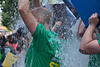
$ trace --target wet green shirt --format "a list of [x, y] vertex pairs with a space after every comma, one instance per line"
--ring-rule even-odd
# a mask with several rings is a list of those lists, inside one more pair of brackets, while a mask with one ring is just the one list
[[[88, 67], [100, 67], [100, 54], [96, 54], [94, 55], [90, 55], [89, 60], [89, 62]], [[97, 34], [97, 40], [100, 46], [100, 35]]]
[[59, 46], [60, 42], [59, 40], [59, 43], [57, 39], [58, 35], [57, 34], [50, 31], [46, 31], [42, 25], [38, 23], [37, 26], [36, 30], [35, 31], [32, 36], [33, 36], [33, 39], [29, 48], [26, 55], [25, 60], [25, 67], [59, 67], [59, 56], [56, 56], [56, 55], [59, 51], [60, 44]]

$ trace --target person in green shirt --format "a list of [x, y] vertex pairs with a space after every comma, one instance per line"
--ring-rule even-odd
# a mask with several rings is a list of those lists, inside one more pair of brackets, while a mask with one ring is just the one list
[[88, 67], [100, 67], [100, 39], [98, 35], [97, 38], [98, 39], [93, 39], [94, 34], [93, 36], [95, 28], [99, 21], [98, 17], [96, 16], [98, 16], [97, 13], [93, 14], [89, 19], [89, 25], [84, 34], [82, 38], [79, 51], [84, 54], [90, 55], [89, 60], [89, 62]]
[[[18, 0], [18, 9], [23, 20], [30, 32], [31, 32], [33, 39], [30, 46], [29, 46], [25, 59], [25, 67], [60, 67], [61, 62], [60, 57], [61, 52], [60, 50], [61, 44], [61, 40], [58, 39], [58, 34], [55, 33], [49, 30], [50, 12], [49, 14], [49, 12], [46, 8], [40, 7], [36, 8], [31, 12], [29, 4], [29, 0]], [[55, 30], [54, 28], [53, 31]]]

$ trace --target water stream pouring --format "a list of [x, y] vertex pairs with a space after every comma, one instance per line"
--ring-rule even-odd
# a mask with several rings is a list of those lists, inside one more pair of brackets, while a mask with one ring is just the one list
[[[61, 58], [63, 63], [61, 64], [63, 64], [62, 67], [88, 67], [89, 56], [84, 55], [79, 52], [80, 42], [80, 40], [77, 40], [77, 36], [76, 38], [79, 22], [80, 24], [81, 19], [76, 20], [76, 18], [78, 18], [77, 14], [76, 16], [73, 16], [73, 14], [68, 7], [67, 5], [65, 9], [64, 6], [60, 7], [56, 6], [57, 7], [53, 9], [56, 10], [59, 12], [61, 11], [61, 16], [62, 14], [61, 18], [63, 18], [59, 20], [64, 21], [62, 20], [67, 19], [62, 23], [64, 23], [57, 33], [62, 32], [60, 31], [64, 30], [63, 33], [65, 34], [64, 38], [67, 39], [67, 43], [63, 43], [62, 49], [63, 51], [62, 50], [62, 54]], [[48, 3], [41, 2], [44, 4], [46, 4], [47, 9], [51, 10], [49, 9], [52, 7], [48, 7]], [[66, 11], [67, 17], [66, 15], [66, 19], [63, 15], [65, 12], [63, 11]], [[57, 17], [54, 15], [53, 14], [54, 18], [53, 16], [54, 19], [56, 17], [57, 20]], [[52, 3], [51, 2], [52, 5], [51, 6], [54, 4]], [[59, 4], [61, 5], [60, 2]], [[63, 9], [64, 7], [64, 10]]]
[[[62, 46], [61, 50], [63, 50], [62, 53], [62, 54], [61, 58], [63, 63], [61, 64], [63, 64], [62, 67], [88, 67], [88, 61], [89, 57], [85, 55], [83, 55], [80, 53], [79, 52], [80, 41], [79, 40], [78, 41], [76, 36], [77, 34], [78, 26], [80, 22], [80, 18], [79, 20], [76, 20], [75, 16], [72, 15], [72, 13], [67, 6], [63, 7], [62, 7], [59, 9], [58, 9], [57, 5], [55, 8], [58, 10], [60, 10], [60, 12], [62, 16], [60, 17], [60, 21], [63, 21], [63, 23], [61, 27], [58, 31], [55, 32], [59, 33], [60, 33], [60, 32], [64, 34], [64, 39], [68, 40], [67, 41], [67, 43], [63, 43]], [[21, 51], [23, 52], [20, 54], [22, 57], [23, 58], [17, 60], [19, 60], [17, 67], [24, 67], [24, 62], [25, 56], [24, 58], [25, 51]], [[50, 5], [46, 5], [49, 3], [47, 3], [41, 2], [47, 6], [44, 6], [48, 8], [46, 9], [50, 9], [51, 8], [53, 4], [57, 4], [55, 3], [54, 2], [51, 6], [51, 7], [47, 7]], [[53, 15], [55, 19], [57, 19], [56, 16], [57, 15]], [[63, 14], [66, 13], [67, 15], [67, 16]], [[22, 22], [21, 18], [20, 21]], [[49, 0], [45, 0], [47, 1]], [[58, 4], [60, 4], [59, 2]], [[64, 10], [61, 10], [62, 9]]]

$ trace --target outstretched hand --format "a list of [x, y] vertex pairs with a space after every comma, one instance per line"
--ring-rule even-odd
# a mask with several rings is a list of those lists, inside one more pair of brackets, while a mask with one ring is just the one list
[[61, 26], [62, 21], [61, 23], [61, 21], [58, 21], [54, 23], [56, 24], [52, 27], [51, 31], [52, 29], [52, 32], [56, 32], [54, 31], [60, 26]]
[[62, 22], [60, 21], [58, 21], [54, 24], [58, 27], [61, 26]]
[[98, 24], [99, 20], [97, 16], [99, 15], [96, 13], [94, 15], [93, 13], [89, 19], [89, 25], [95, 26], [94, 25], [96, 26]]

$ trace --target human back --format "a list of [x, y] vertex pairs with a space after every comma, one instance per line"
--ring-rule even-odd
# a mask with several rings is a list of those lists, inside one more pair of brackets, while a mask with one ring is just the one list
[[[56, 61], [60, 60], [55, 58], [58, 58], [56, 57], [55, 56], [55, 51], [60, 51], [56, 49], [59, 49], [59, 46], [57, 46], [58, 44], [56, 39], [57, 37], [56, 38], [57, 34], [54, 33], [49, 31], [46, 31], [42, 25], [40, 25], [42, 27], [39, 27], [39, 25], [37, 27], [38, 30], [35, 31], [39, 31], [37, 32], [36, 32], [32, 35], [33, 37], [32, 43], [31, 44], [26, 55], [26, 62], [25, 60], [26, 64], [26, 67], [28, 66], [31, 67], [30, 62], [32, 63], [32, 67], [43, 67], [41, 66], [45, 67], [49, 67], [50, 63], [52, 63], [52, 62], [58, 65], [60, 63]], [[31, 59], [34, 61], [29, 60]], [[38, 61], [38, 65], [37, 63]], [[39, 30], [40, 29], [40, 32]], [[34, 64], [35, 63], [37, 64]]]
[[[48, 26], [49, 25], [49, 20], [50, 16], [48, 14], [50, 13], [44, 8], [39, 7], [39, 10], [37, 7], [36, 11], [33, 12], [33, 14], [37, 19], [39, 15], [40, 18], [41, 16], [41, 20], [38, 21], [40, 21], [37, 25], [37, 27], [34, 33], [32, 34], [33, 38], [32, 42], [27, 53], [29, 54], [26, 54], [26, 59], [25, 61], [26, 63], [26, 67], [28, 66], [31, 67], [29, 66], [36, 67], [44, 67], [55, 66], [53, 65], [59, 66], [59, 62], [56, 61], [60, 60], [56, 58], [55, 55], [55, 51], [60, 48], [57, 46], [58, 44], [55, 38], [57, 37], [57, 34], [52, 32], [53, 31], [47, 31], [47, 29], [48, 27], [45, 27]], [[28, 56], [29, 57], [30, 54], [33, 61], [32, 62], [29, 60], [30, 58], [27, 58]], [[37, 64], [32, 64], [32, 65], [29, 63], [35, 63]], [[32, 57], [33, 55], [33, 59]], [[38, 61], [38, 65], [37, 63]], [[44, 25], [47, 24], [45, 25], [47, 26]]]
[[[25, 66], [28, 67], [50, 67], [55, 66], [59, 67], [59, 57], [55, 57], [56, 51], [59, 52], [59, 48], [58, 44], [59, 44], [56, 39], [57, 35], [58, 36], [57, 34], [52, 32], [53, 31], [47, 31], [49, 30], [49, 26], [50, 14], [47, 10], [48, 9], [46, 9], [42, 7], [42, 8], [40, 7], [38, 11], [38, 8], [34, 9], [31, 14], [31, 10], [30, 12], [29, 7], [27, 8], [25, 8], [25, 6], [29, 6], [28, 2], [29, 4], [29, 1], [28, 0], [24, 1], [24, 0], [19, 1], [20, 4], [19, 5], [19, 11], [23, 20], [24, 20], [24, 22], [28, 28], [31, 33], [33, 37], [33, 39], [31, 44], [27, 52], [25, 59]], [[23, 6], [22, 8], [21, 3]], [[24, 4], [23, 1], [24, 2], [25, 2]], [[26, 3], [27, 3], [26, 5], [25, 3]]]

